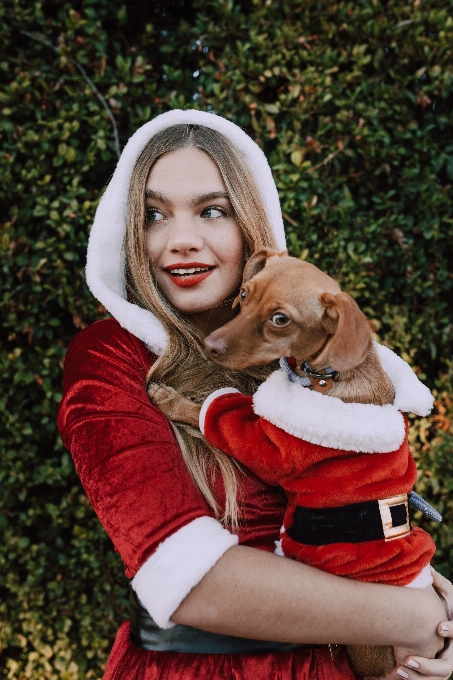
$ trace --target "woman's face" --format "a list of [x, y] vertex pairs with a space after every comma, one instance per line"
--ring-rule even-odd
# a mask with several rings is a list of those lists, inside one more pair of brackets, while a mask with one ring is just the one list
[[244, 263], [244, 243], [220, 172], [215, 162], [206, 154], [198, 149], [189, 147], [177, 150], [164, 155], [153, 166], [146, 184], [147, 233], [146, 240], [148, 253], [156, 282], [169, 301], [179, 310], [190, 317], [201, 330], [207, 333], [232, 317], [231, 304], [215, 308], [234, 293], [240, 285]]

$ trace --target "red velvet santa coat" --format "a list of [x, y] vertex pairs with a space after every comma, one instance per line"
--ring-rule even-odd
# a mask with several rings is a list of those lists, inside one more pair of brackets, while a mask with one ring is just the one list
[[[407, 421], [394, 406], [345, 404], [338, 399], [312, 391], [290, 381], [286, 373], [278, 370], [262, 384], [253, 399], [231, 390], [220, 390], [210, 396], [203, 406], [200, 422], [205, 436], [210, 443], [234, 457], [267, 483], [279, 485], [285, 490], [288, 501], [283, 524], [284, 530], [292, 526], [295, 507], [327, 508], [380, 499], [411, 492], [418, 473], [407, 442]], [[302, 544], [291, 539], [283, 529], [281, 537], [281, 545], [284, 555], [337, 574], [363, 581], [382, 582], [402, 587], [413, 581], [430, 561], [436, 548], [429, 534], [418, 528], [413, 528], [407, 536], [388, 541], [380, 540], [356, 543], [337, 543], [319, 546]]]
[[[146, 578], [146, 566], [173, 541], [197, 524], [216, 523], [209, 508], [191, 478], [167, 420], [150, 402], [145, 389], [146, 375], [155, 358], [143, 343], [113, 320], [98, 322], [77, 334], [68, 350], [65, 363], [64, 392], [59, 414], [59, 427], [65, 445], [70, 449], [84, 488], [99, 518], [124, 562], [126, 573], [130, 578], [143, 571]], [[252, 654], [189, 654], [140, 650], [130, 640], [128, 621], [120, 627], [103, 680], [209, 680], [273, 678], [284, 680], [355, 680], [344, 657], [332, 662], [327, 649], [304, 649], [288, 652]], [[252, 474], [240, 475], [241, 492], [240, 501], [241, 521], [238, 533], [239, 543], [271, 552], [283, 518], [285, 499], [278, 488], [268, 486]], [[162, 558], [163, 577], [173, 567], [177, 568], [175, 588], [185, 579], [188, 568], [187, 561], [172, 563]], [[169, 595], [159, 592], [159, 568], [149, 584], [152, 600]], [[196, 546], [197, 552], [209, 551], [211, 547], [202, 543]], [[223, 489], [218, 479], [216, 491], [222, 498]]]

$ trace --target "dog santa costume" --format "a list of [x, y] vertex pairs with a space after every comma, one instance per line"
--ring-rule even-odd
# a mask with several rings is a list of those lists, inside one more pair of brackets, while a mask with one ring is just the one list
[[[311, 649], [211, 635], [192, 628], [172, 624], [170, 617], [185, 597], [229, 548], [238, 543], [271, 552], [284, 516], [285, 499], [278, 487], [266, 485], [251, 472], [241, 474], [240, 525], [237, 532], [228, 531], [218, 522], [190, 476], [166, 417], [150, 403], [145, 387], [148, 370], [167, 345], [167, 333], [151, 312], [130, 303], [126, 295], [124, 242], [129, 187], [133, 168], [144, 147], [157, 132], [176, 124], [203, 125], [221, 132], [242, 154], [254, 178], [280, 248], [286, 247], [277, 191], [266, 158], [254, 141], [236, 125], [211, 113], [175, 110], [164, 114], [143, 126], [129, 140], [99, 205], [89, 239], [87, 279], [91, 292], [114, 317], [80, 330], [68, 349], [65, 362], [63, 398], [59, 413], [59, 426], [63, 441], [70, 450], [87, 496], [125, 565], [126, 575], [132, 580], [133, 620], [120, 626], [103, 680], [152, 680], [165, 677], [222, 680], [230, 676], [243, 680], [277, 677], [283, 680], [324, 678], [354, 680], [346, 659], [338, 659], [334, 665], [326, 648]], [[212, 490], [222, 499], [223, 489], [218, 478]]]
[[[395, 399], [392, 405], [348, 403], [300, 385], [288, 369], [275, 371], [258, 389], [253, 398], [241, 394], [235, 389], [225, 388], [212, 393], [204, 402], [200, 415], [200, 428], [210, 443], [238, 460], [269, 484], [279, 484], [285, 491], [288, 501], [277, 552], [333, 573], [363, 581], [381, 582], [393, 585], [423, 587], [432, 583], [430, 561], [436, 548], [429, 534], [419, 528], [410, 528], [406, 498], [415, 484], [417, 472], [407, 441], [407, 421], [402, 412], [411, 411], [419, 415], [428, 415], [434, 402], [431, 393], [418, 379], [409, 366], [388, 348], [376, 345], [378, 356], [394, 387]], [[385, 528], [384, 513], [389, 517]]]

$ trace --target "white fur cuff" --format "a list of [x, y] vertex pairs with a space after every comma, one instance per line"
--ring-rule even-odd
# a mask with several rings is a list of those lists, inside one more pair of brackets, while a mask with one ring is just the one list
[[228, 394], [236, 393], [240, 392], [234, 388], [225, 387], [227, 388], [222, 388], [215, 391], [208, 396], [203, 403], [200, 413], [199, 418], [199, 427], [203, 435], [204, 433], [204, 428], [207, 411], [211, 403], [218, 397]]
[[168, 629], [175, 625], [170, 618], [182, 601], [227, 550], [238, 543], [238, 537], [223, 528], [219, 522], [211, 517], [203, 516], [192, 521], [165, 540], [141, 567], [131, 582], [132, 587], [143, 605], [160, 628]]

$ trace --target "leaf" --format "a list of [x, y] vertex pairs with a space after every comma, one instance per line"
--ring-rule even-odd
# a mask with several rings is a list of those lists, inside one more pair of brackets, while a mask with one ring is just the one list
[[293, 164], [298, 167], [300, 166], [303, 160], [303, 155], [302, 151], [298, 150], [296, 150], [292, 152], [290, 157]]

